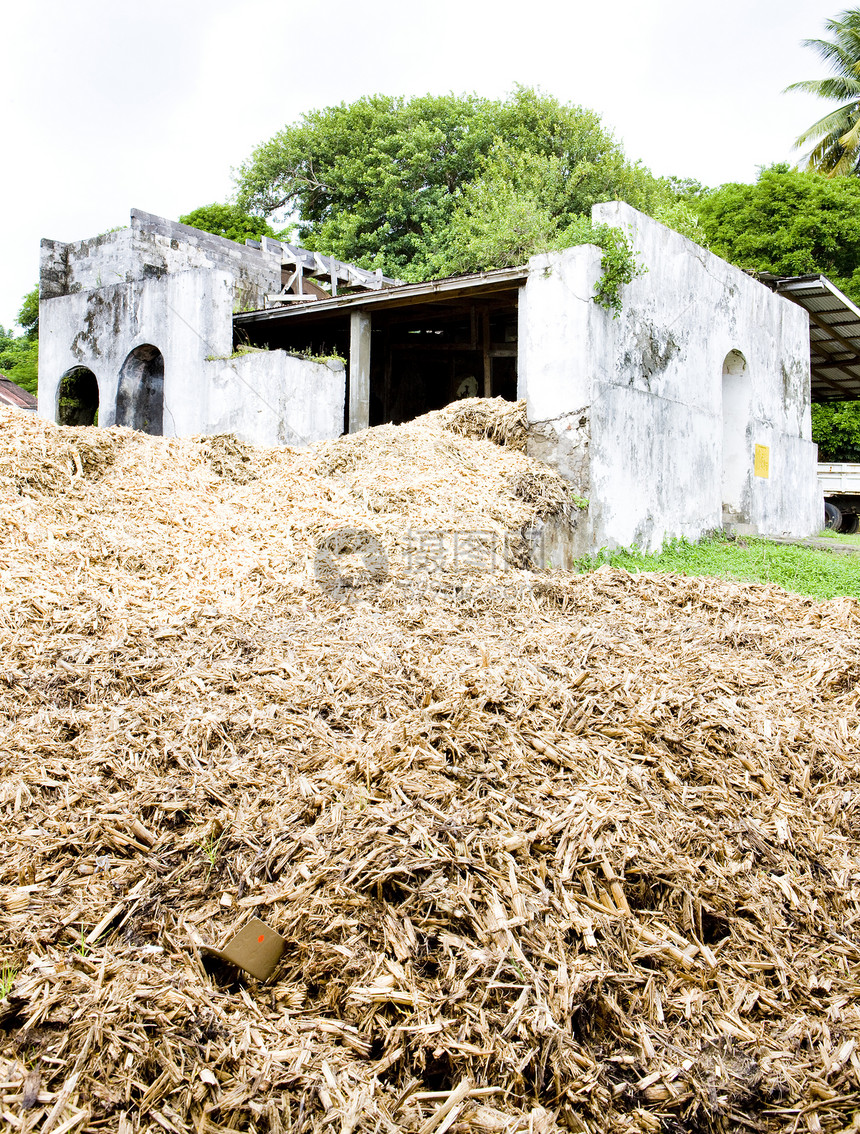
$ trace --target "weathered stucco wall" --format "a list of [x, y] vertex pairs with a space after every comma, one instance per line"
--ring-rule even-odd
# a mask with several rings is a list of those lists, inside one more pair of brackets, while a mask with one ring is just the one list
[[219, 269], [230, 273], [233, 280], [235, 309], [251, 309], [264, 306], [264, 294], [280, 291], [281, 284], [281, 257], [274, 250], [243, 245], [133, 208], [130, 227], [73, 243], [42, 240], [41, 248], [40, 298], [47, 299], [90, 289], [98, 289], [122, 282], [126, 283], [197, 268]]
[[163, 373], [163, 415], [159, 431], [167, 436], [230, 432], [249, 442], [298, 445], [338, 436], [343, 431], [345, 378], [343, 367], [317, 364], [277, 351], [255, 353], [231, 359], [234, 280], [227, 271], [199, 269], [157, 276], [43, 300], [40, 304], [39, 414], [57, 421], [61, 378], [74, 367], [86, 367], [94, 373], [99, 387], [99, 425], [126, 424], [144, 428], [128, 414], [125, 419], [116, 412], [123, 374], [129, 374], [130, 359], [144, 358], [131, 375], [136, 381], [152, 356], [158, 357], [159, 379]]
[[594, 306], [590, 299], [600, 272], [600, 249], [588, 245], [535, 257], [530, 261], [527, 285], [521, 289], [518, 310], [518, 397], [527, 399], [527, 413], [531, 435], [528, 449], [533, 456], [554, 466], [583, 497], [590, 493], [590, 458], [592, 375], [586, 360], [591, 352], [591, 317]]
[[[666, 537], [698, 537], [730, 521], [739, 531], [806, 536], [821, 526], [821, 502], [815, 479], [815, 448], [810, 439], [808, 319], [805, 312], [700, 247], [621, 203], [594, 207], [595, 221], [626, 226], [646, 273], [623, 289], [623, 308], [617, 319], [590, 300], [600, 269], [600, 252], [589, 245], [532, 259], [520, 315], [521, 396], [527, 397], [529, 420], [537, 425], [531, 452], [555, 465], [590, 501], [589, 516], [591, 549], [634, 544], [657, 549]], [[768, 450], [768, 477], [755, 475], [756, 445]]]
[[312, 363], [281, 351], [252, 352], [236, 358], [205, 362], [210, 412], [205, 431], [213, 434], [230, 432], [245, 441], [266, 445], [289, 445], [298, 447], [339, 436], [343, 431], [345, 404], [345, 369], [341, 362]]
[[208, 412], [208, 391], [201, 379], [207, 354], [228, 354], [232, 351], [232, 279], [227, 273], [199, 270], [115, 285], [40, 301], [40, 361], [39, 376], [40, 414], [56, 421], [61, 378], [73, 367], [86, 366], [95, 374], [99, 388], [99, 424], [108, 426], [116, 423], [115, 409], [121, 370], [131, 352], [146, 345], [158, 348], [164, 359], [164, 434], [171, 435], [199, 432]]

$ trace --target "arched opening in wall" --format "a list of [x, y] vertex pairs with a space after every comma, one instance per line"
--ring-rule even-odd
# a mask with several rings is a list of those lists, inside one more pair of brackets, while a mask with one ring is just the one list
[[161, 435], [163, 431], [163, 419], [164, 361], [162, 353], [153, 345], [143, 345], [130, 352], [120, 371], [117, 393], [115, 423], [154, 435]]
[[90, 426], [97, 424], [99, 405], [99, 386], [95, 375], [88, 367], [78, 366], [70, 369], [62, 376], [59, 387], [56, 420], [60, 425], [75, 426]]
[[749, 522], [752, 463], [750, 451], [749, 430], [751, 406], [749, 376], [746, 360], [741, 352], [732, 349], [726, 357], [722, 371], [722, 501], [724, 522]]

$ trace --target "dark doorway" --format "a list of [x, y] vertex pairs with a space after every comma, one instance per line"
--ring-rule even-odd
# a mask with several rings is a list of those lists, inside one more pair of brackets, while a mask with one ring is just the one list
[[90, 426], [97, 424], [99, 404], [99, 388], [95, 374], [88, 368], [80, 366], [71, 369], [64, 374], [60, 383], [58, 399], [57, 420], [60, 425], [75, 426]]
[[150, 345], [143, 345], [130, 352], [120, 371], [116, 403], [116, 424], [154, 435], [162, 435], [163, 429], [164, 358], [158, 348]]
[[500, 396], [515, 401], [517, 386], [517, 299], [504, 295], [481, 301], [440, 302], [374, 314], [371, 356], [370, 425], [388, 422], [399, 424], [463, 398]]

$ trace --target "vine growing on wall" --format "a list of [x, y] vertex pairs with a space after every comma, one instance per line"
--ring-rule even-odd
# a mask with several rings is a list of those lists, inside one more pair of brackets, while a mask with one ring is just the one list
[[558, 234], [551, 247], [558, 250], [586, 244], [595, 245], [601, 249], [601, 275], [597, 282], [593, 299], [596, 304], [613, 313], [613, 317], [617, 317], [622, 307], [621, 288], [648, 270], [639, 263], [626, 232], [622, 229], [605, 224], [596, 225], [588, 217], [580, 217]]
[[598, 305], [613, 312], [613, 317], [617, 317], [621, 308], [621, 288], [646, 272], [647, 268], [639, 263], [628, 238], [622, 230], [606, 225], [592, 226], [589, 241], [602, 249], [601, 265], [602, 274], [596, 286], [593, 298]]

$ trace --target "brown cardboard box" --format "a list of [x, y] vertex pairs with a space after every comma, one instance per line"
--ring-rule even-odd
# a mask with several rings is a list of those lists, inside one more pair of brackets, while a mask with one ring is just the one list
[[268, 980], [274, 971], [286, 947], [286, 941], [276, 932], [259, 918], [253, 918], [219, 949], [207, 946], [202, 947], [205, 951], [233, 964], [242, 969], [257, 979], [263, 981]]

